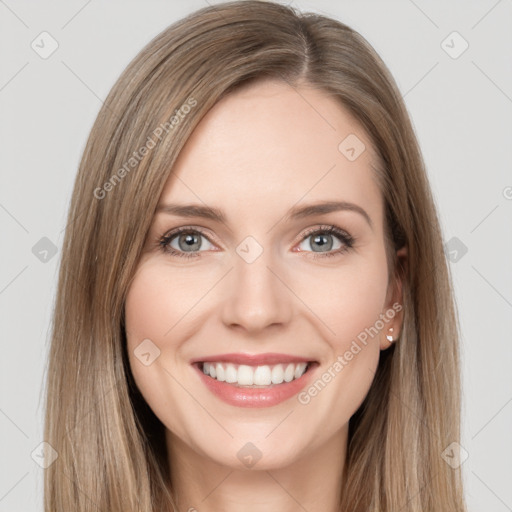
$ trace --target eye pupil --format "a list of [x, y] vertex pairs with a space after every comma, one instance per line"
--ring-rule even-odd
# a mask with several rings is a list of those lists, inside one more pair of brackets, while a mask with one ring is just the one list
[[315, 235], [313, 238], [315, 244], [319, 245], [320, 248], [324, 251], [328, 251], [332, 249], [333, 244], [331, 235]]
[[[179, 237], [179, 243], [180, 249], [184, 250], [193, 249], [199, 249], [201, 245], [201, 241], [197, 235], [189, 234], [184, 234]], [[182, 244], [183, 241], [186, 245], [184, 247]]]

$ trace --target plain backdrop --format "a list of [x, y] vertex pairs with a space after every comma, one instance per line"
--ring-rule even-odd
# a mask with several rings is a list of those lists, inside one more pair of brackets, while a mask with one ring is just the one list
[[[512, 271], [512, 65], [512, 2], [508, 0], [455, 1], [293, 0], [295, 7], [330, 15], [358, 30], [374, 47], [394, 74], [408, 108], [423, 152], [439, 213], [456, 293], [462, 338], [464, 404], [462, 446], [467, 457], [462, 466], [470, 511], [512, 512]], [[120, 73], [144, 45], [175, 20], [210, 3], [203, 0], [177, 1], [66, 0], [44, 1], [0, 0], [0, 135], [1, 145], [0, 216], [1, 235], [0, 268], [1, 354], [0, 363], [0, 511], [42, 511], [42, 468], [36, 463], [42, 437], [44, 402], [43, 390], [49, 332], [66, 215], [76, 171], [88, 134], [102, 102]], [[45, 59], [40, 53], [52, 50], [52, 44], [59, 47]]]

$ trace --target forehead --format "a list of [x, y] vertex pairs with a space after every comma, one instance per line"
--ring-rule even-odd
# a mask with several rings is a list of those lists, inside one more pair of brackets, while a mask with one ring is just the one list
[[298, 202], [333, 201], [345, 200], [359, 204], [368, 211], [377, 224], [381, 224], [382, 200], [372, 166], [377, 164], [377, 157], [369, 138], [361, 126], [339, 102], [322, 91], [305, 86], [293, 88], [284, 83], [272, 81], [260, 81], [228, 95], [216, 104], [200, 122], [186, 143], [163, 190], [161, 202], [200, 202], [223, 209], [229, 215], [232, 208], [236, 214], [267, 217], [269, 222]]

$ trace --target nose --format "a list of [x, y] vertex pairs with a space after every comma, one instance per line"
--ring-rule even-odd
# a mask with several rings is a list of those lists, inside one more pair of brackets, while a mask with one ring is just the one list
[[234, 259], [234, 267], [225, 281], [226, 291], [226, 299], [222, 307], [222, 320], [227, 327], [242, 329], [253, 335], [272, 327], [283, 326], [288, 324], [293, 315], [294, 305], [294, 296], [287, 282], [286, 275], [271, 257], [270, 251], [264, 251], [255, 261], [249, 262], [235, 254]]

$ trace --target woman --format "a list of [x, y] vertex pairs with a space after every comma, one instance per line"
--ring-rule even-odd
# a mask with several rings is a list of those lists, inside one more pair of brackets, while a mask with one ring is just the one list
[[457, 321], [438, 219], [414, 131], [396, 85], [387, 68], [361, 35], [338, 21], [273, 3], [249, 0], [204, 8], [164, 30], [128, 66], [103, 104], [84, 152], [71, 204], [60, 273], [49, 367], [45, 439], [59, 454], [45, 474], [45, 508], [48, 512], [98, 510], [120, 511], [211, 510], [465, 511], [459, 466], [446, 463], [446, 449], [453, 450], [459, 438], [460, 390]]

